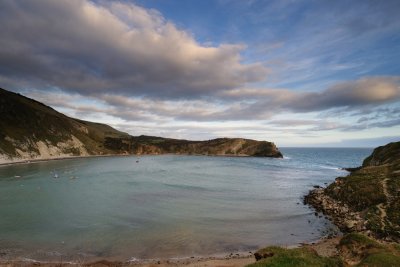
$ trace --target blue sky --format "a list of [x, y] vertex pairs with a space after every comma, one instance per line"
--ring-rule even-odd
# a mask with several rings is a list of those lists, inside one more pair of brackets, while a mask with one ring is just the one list
[[241, 137], [273, 141], [282, 146], [373, 146], [400, 139], [400, 34], [399, 1], [262, 1], [223, 0], [191, 1], [165, 0], [109, 1], [69, 0], [51, 1], [6, 0], [0, 3], [0, 35], [0, 86], [39, 100], [71, 116], [107, 123], [132, 135], [146, 134], [189, 139], [208, 139], [218, 137]]

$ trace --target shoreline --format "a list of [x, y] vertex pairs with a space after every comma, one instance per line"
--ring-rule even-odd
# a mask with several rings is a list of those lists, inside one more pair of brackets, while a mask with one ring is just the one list
[[[87, 261], [39, 261], [29, 258], [9, 260], [0, 260], [0, 267], [27, 266], [40, 266], [44, 267], [69, 266], [108, 267], [122, 267], [126, 266], [149, 267], [159, 266], [160, 267], [198, 267], [203, 266], [210, 267], [214, 266], [225, 267], [240, 267], [255, 263], [256, 261], [256, 252], [249, 252], [236, 252], [202, 256], [181, 257], [177, 257], [154, 259], [140, 259], [132, 258], [128, 260], [115, 260], [104, 258], [95, 259]], [[303, 247], [308, 247], [314, 249], [319, 256], [329, 256], [336, 255], [338, 252], [336, 246], [343, 234], [339, 233], [337, 235], [329, 237], [323, 237], [313, 242], [301, 243], [285, 246], [278, 246], [287, 249]], [[270, 246], [266, 244], [265, 246]]]
[[362, 217], [360, 212], [353, 211], [348, 205], [332, 198], [324, 192], [325, 188], [317, 188], [310, 191], [304, 198], [304, 203], [310, 206], [318, 212], [323, 214], [335, 225], [341, 230], [339, 231], [346, 233], [355, 231], [357, 232], [369, 234], [365, 227], [365, 221]]
[[135, 266], [139, 267], [156, 266], [163, 266], [167, 267], [178, 266], [198, 266], [199, 264], [202, 266], [236, 266], [238, 267], [256, 262], [253, 254], [245, 255], [238, 255], [236, 254], [232, 256], [228, 255], [223, 257], [215, 256], [196, 257], [161, 259], [137, 259], [133, 258], [127, 261], [123, 261], [104, 259], [99, 259], [91, 261], [37, 261], [32, 259], [0, 261], [0, 266], [42, 266], [46, 267], [61, 266]]
[[176, 257], [164, 258], [142, 259], [138, 259], [134, 257], [128, 260], [121, 260], [110, 258], [95, 258], [87, 260], [38, 260], [22, 257], [18, 257], [15, 259], [0, 260], [0, 267], [5, 266], [9, 267], [12, 266], [42, 266], [46, 267], [61, 266], [136, 266], [140, 267], [149, 266], [164, 266], [168, 267], [177, 266], [198, 266], [199, 263], [202, 266], [216, 266], [214, 263], [218, 263], [218, 266], [243, 266], [255, 262], [254, 252], [234, 252], [230, 253], [223, 253], [201, 256], [194, 256]]
[[131, 156], [135, 156], [137, 155], [129, 154], [107, 154], [105, 155], [95, 155], [75, 156], [67, 156], [48, 158], [43, 158], [25, 159], [15, 160], [17, 161], [2, 162], [0, 163], [0, 167], [4, 166], [8, 166], [19, 165], [35, 163], [46, 162], [64, 160], [68, 160], [84, 158], [88, 158], [109, 157], [120, 157]]
[[159, 156], [173, 155], [178, 156], [199, 156], [212, 157], [216, 157], [249, 158], [253, 157], [254, 158], [264, 158], [281, 159], [285, 159], [284, 157], [280, 158], [276, 157], [269, 157], [251, 156], [243, 154], [214, 154], [216, 155], [208, 154], [183, 154], [167, 153], [162, 154], [116, 154], [96, 155], [74, 156], [64, 156], [60, 157], [46, 158], [22, 159], [13, 161], [13, 160], [6, 162], [0, 162], [0, 167], [5, 166], [28, 164], [42, 162], [46, 162], [62, 160], [68, 160], [84, 158], [88, 158], [111, 157], [130, 157]]

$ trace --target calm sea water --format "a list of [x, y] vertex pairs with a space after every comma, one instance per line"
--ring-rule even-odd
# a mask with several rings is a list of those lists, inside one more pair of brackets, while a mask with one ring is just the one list
[[321, 186], [339, 176], [347, 174], [339, 168], [359, 166], [372, 149], [282, 148], [285, 159], [229, 157], [183, 156], [144, 156], [136, 163], [137, 157], [116, 157], [76, 159], [0, 167], [0, 259], [25, 258], [40, 260], [86, 260], [100, 258], [128, 260], [132, 258], [141, 259], [198, 256], [239, 251], [250, 251], [266, 245], [288, 245], [315, 240], [321, 237], [332, 225], [323, 218], [316, 217], [310, 208], [302, 204], [302, 196], [316, 184]]

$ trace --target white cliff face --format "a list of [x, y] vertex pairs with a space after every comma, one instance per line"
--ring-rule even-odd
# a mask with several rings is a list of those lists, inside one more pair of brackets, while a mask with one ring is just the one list
[[81, 156], [85, 156], [89, 154], [88, 153], [82, 142], [78, 139], [75, 136], [71, 135], [71, 139], [66, 141], [67, 142], [58, 142], [56, 146], [51, 145], [47, 140], [43, 141], [40, 141], [36, 142], [36, 147], [39, 151], [39, 157], [42, 158], [63, 157], [68, 156], [73, 156], [73, 152], [65, 152], [72, 149], [80, 151], [79, 152], [80, 157]]
[[80, 140], [73, 135], [71, 135], [71, 140], [64, 143], [59, 143], [58, 146], [62, 148], [64, 144], [67, 146], [65, 147], [71, 147], [71, 146], [76, 149], [79, 149], [80, 153], [80, 156], [85, 156], [89, 155], [89, 154], [84, 145]]
[[3, 154], [0, 154], [0, 164], [4, 164], [13, 162], [9, 157]]
[[12, 143], [16, 148], [15, 150], [18, 156], [14, 157], [11, 157], [5, 154], [0, 151], [0, 164], [9, 163], [28, 160], [39, 159], [50, 159], [67, 157], [76, 156], [85, 156], [89, 155], [89, 154], [83, 143], [77, 138], [72, 134], [70, 139], [63, 142], [59, 142], [55, 145], [53, 145], [47, 140], [42, 140], [35, 142], [31, 140], [27, 140], [24, 142], [16, 141], [9, 137], [6, 137], [8, 141]]

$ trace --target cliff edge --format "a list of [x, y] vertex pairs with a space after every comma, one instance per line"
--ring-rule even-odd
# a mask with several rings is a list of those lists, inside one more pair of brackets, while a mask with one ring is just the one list
[[69, 117], [37, 101], [0, 88], [0, 164], [20, 161], [40, 159], [49, 159], [76, 156], [134, 154], [138, 155], [149, 154], [156, 155], [163, 154], [208, 155], [237, 156], [282, 157], [281, 151], [271, 142], [237, 138], [221, 138], [205, 141], [194, 141], [174, 139], [151, 136], [132, 136], [104, 124], [85, 121]]

